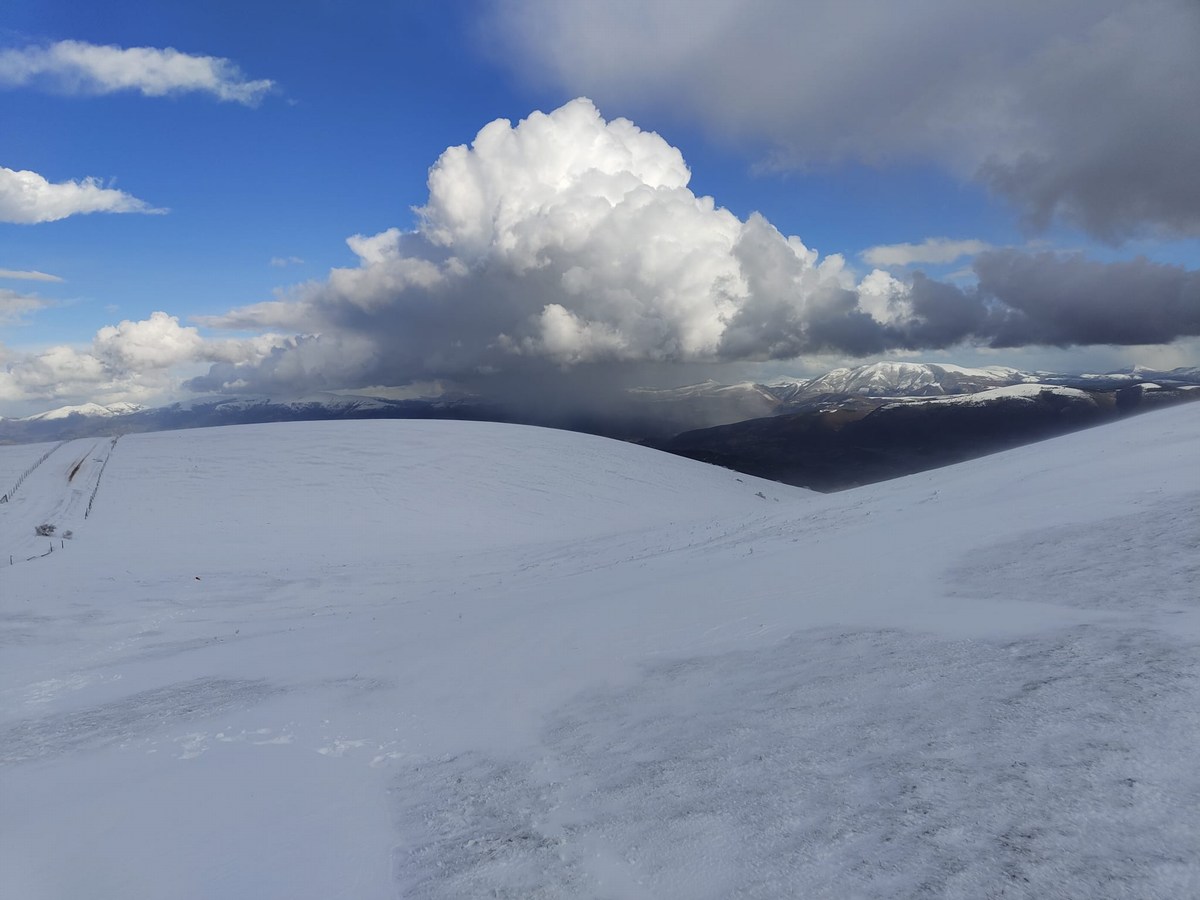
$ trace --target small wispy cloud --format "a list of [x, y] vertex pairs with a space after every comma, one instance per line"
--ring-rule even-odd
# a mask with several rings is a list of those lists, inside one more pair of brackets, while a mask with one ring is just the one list
[[0, 268], [0, 279], [15, 280], [22, 280], [46, 282], [62, 282], [64, 279], [58, 276], [34, 270], [16, 270]]
[[0, 87], [43, 87], [65, 94], [105, 94], [134, 90], [145, 96], [163, 96], [192, 92], [207, 93], [222, 101], [254, 106], [277, 85], [270, 79], [248, 79], [237, 65], [228, 59], [184, 53], [173, 48], [131, 47], [92, 44], [80, 41], [66, 40], [44, 46], [0, 49]]
[[916, 264], [948, 264], [967, 256], [973, 256], [993, 248], [987, 243], [976, 239], [954, 240], [946, 238], [929, 238], [919, 244], [907, 243], [874, 246], [862, 252], [861, 256], [868, 264], [881, 267], [904, 266]]
[[281, 257], [278, 256], [270, 258], [269, 263], [272, 267], [283, 268], [295, 265], [303, 265], [305, 261], [301, 258], [294, 256]]
[[50, 305], [50, 301], [35, 295], [23, 294], [8, 289], [0, 288], [0, 324], [7, 325], [15, 324], [26, 316]]
[[[99, 212], [120, 213], [166, 213], [165, 209], [154, 208], [144, 201], [117, 189], [104, 186], [98, 179], [90, 178], [54, 183], [36, 172], [25, 170], [13, 170], [0, 166], [0, 222], [28, 224], [56, 221], [73, 215]], [[35, 273], [34, 280], [55, 280], [53, 276], [36, 277], [43, 273]]]

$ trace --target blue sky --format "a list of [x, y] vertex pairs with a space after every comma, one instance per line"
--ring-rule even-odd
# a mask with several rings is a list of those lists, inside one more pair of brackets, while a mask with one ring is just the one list
[[[1200, 123], [1194, 93], [1200, 14], [1189, 2], [1017, 4], [980, 3], [968, 21], [950, 0], [926, 4], [905, 19], [886, 2], [589, 4], [515, 0], [445, 3], [217, 2], [87, 4], [45, 0], [8, 10], [0, 37], [0, 162], [11, 184], [0, 187], [0, 416], [86, 400], [156, 402], [200, 391], [296, 392], [410, 382], [479, 385], [497, 371], [537, 381], [567, 371], [603, 380], [619, 370], [664, 383], [702, 370], [715, 377], [817, 372], [831, 366], [892, 357], [1062, 368], [1195, 364], [1200, 315], [1200, 208], [1188, 183], [1200, 162]], [[510, 120], [506, 147], [444, 167], [443, 193], [433, 198], [425, 179], [444, 153], [499, 117]], [[49, 188], [18, 205], [11, 185], [67, 185], [93, 178], [109, 211], [84, 212], [78, 197], [50, 202]], [[619, 160], [638, 141], [609, 126], [622, 117], [660, 138], [630, 175]], [[487, 201], [491, 244], [478, 244], [459, 213], [478, 207], [472, 189]], [[391, 236], [378, 259], [353, 252], [345, 240], [395, 229], [416, 237]], [[595, 111], [550, 117], [538, 133], [517, 123], [587, 96]], [[646, 188], [662, 213], [621, 211], [630, 184]], [[656, 174], [676, 147], [692, 173], [686, 187]], [[961, 243], [955, 256], [912, 248], [870, 253], [881, 245], [920, 245], [932, 238]], [[736, 221], [668, 206], [708, 195]], [[599, 195], [615, 212], [573, 232]], [[609, 277], [590, 248], [603, 247], [625, 274]], [[169, 47], [193, 68], [157, 71]], [[1112, 83], [1111, 93], [1080, 113], [1080, 99]]]

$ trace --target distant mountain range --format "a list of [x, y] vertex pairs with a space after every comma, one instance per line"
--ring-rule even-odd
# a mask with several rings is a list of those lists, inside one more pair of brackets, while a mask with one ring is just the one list
[[319, 393], [296, 399], [277, 399], [265, 397], [207, 397], [150, 408], [130, 404], [69, 406], [22, 418], [0, 419], [0, 444], [52, 441], [92, 436], [269, 422], [369, 418], [427, 419], [436, 418], [491, 420], [497, 412], [477, 398], [454, 396], [431, 399], [401, 400], [331, 393]]
[[91, 418], [105, 418], [130, 414], [146, 409], [142, 405], [121, 402], [104, 406], [94, 403], [86, 403], [81, 405], [61, 407], [19, 419], [8, 421], [39, 422], [61, 420], [73, 416], [79, 416]]
[[637, 441], [681, 455], [805, 487], [833, 490], [943, 465], [1094, 424], [1164, 404], [1200, 398], [1200, 366], [1161, 371], [1140, 368], [1103, 374], [1031, 373], [1005, 367], [967, 368], [944, 364], [883, 362], [854, 368], [839, 368], [813, 379], [727, 385], [711, 381], [669, 389], [639, 388], [625, 392], [625, 402], [601, 413], [581, 405], [577, 413], [546, 415], [516, 410], [485, 397], [462, 394], [403, 400], [329, 392], [292, 399], [261, 397], [208, 397], [149, 409], [130, 404], [69, 406], [22, 418], [0, 420], [0, 444], [50, 441], [89, 436], [263, 422], [377, 418], [482, 420], [544, 425]]
[[1193, 368], [1156, 372], [1144, 370], [1100, 375], [1056, 375], [1003, 369], [965, 370], [954, 367], [893, 363], [832, 372], [788, 392], [776, 415], [685, 432], [656, 445], [664, 450], [762, 477], [824, 491], [838, 490], [951, 464], [1173, 403], [1200, 399], [1200, 370]]
[[817, 378], [795, 385], [797, 398], [827, 395], [890, 396], [938, 396], [976, 392], [992, 388], [1038, 380], [1037, 376], [1006, 367], [966, 368], [942, 364], [921, 364], [902, 362], [882, 362], [855, 368], [839, 368]]

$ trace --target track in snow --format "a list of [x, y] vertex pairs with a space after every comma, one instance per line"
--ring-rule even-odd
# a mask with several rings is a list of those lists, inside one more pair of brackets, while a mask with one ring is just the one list
[[[68, 548], [67, 534], [77, 535], [97, 490], [103, 469], [116, 444], [115, 440], [80, 439], [61, 443], [52, 448], [22, 475], [15, 490], [10, 490], [8, 502], [0, 505], [0, 565], [8, 565], [39, 558]], [[44, 525], [54, 526], [53, 536], [37, 535], [37, 529]]]

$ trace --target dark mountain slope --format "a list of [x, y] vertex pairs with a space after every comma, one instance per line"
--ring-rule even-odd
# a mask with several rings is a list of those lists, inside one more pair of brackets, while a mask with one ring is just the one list
[[1143, 390], [1140, 386], [1116, 391], [1093, 391], [1038, 385], [1024, 385], [964, 396], [922, 400], [880, 401], [871, 409], [869, 401], [860, 401], [855, 408], [811, 411], [765, 418], [684, 433], [660, 446], [669, 452], [794, 485], [830, 492], [947, 465], [1098, 424], [1169, 402], [1200, 398], [1200, 391]]

